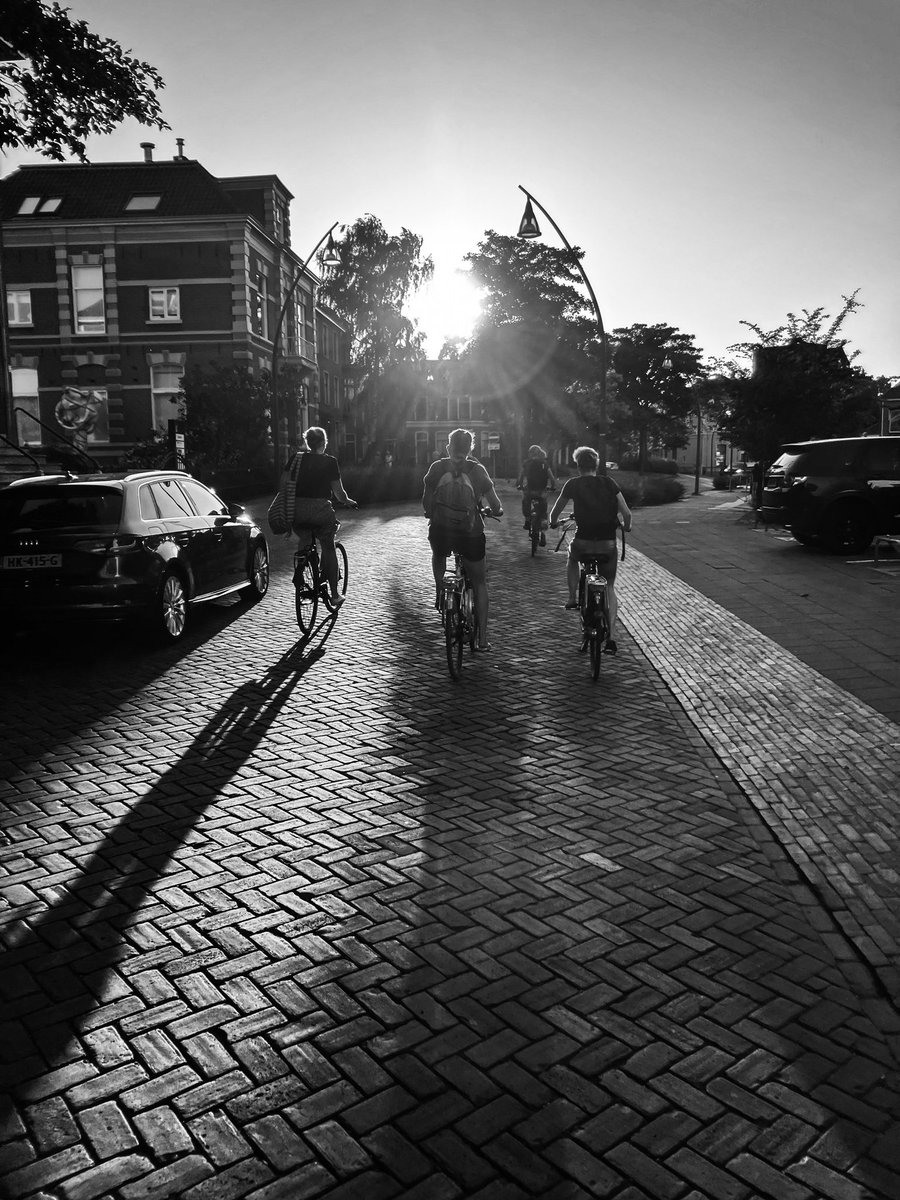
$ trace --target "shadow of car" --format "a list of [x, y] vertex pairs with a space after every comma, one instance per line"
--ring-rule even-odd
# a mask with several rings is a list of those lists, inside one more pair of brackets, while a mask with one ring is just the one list
[[239, 504], [227, 505], [210, 489], [183, 471], [143, 471], [104, 474], [36, 476], [17, 480], [0, 489], [0, 610], [8, 625], [49, 623], [62, 617], [136, 622], [164, 642], [175, 642], [183, 635], [191, 607], [237, 593], [252, 602], [263, 598], [269, 586], [269, 548], [261, 529]]

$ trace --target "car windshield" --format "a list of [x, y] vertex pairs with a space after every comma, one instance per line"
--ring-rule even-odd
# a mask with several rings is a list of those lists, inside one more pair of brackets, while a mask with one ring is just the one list
[[120, 489], [97, 486], [60, 487], [47, 485], [47, 487], [11, 487], [0, 492], [0, 534], [35, 532], [80, 531], [88, 529], [95, 532], [114, 533], [120, 522], [123, 496]]

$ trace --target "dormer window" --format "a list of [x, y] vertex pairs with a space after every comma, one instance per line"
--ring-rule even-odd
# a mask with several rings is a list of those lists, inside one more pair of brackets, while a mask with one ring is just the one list
[[16, 215], [42, 215], [56, 212], [62, 202], [62, 197], [50, 197], [30, 196], [23, 199]]
[[152, 211], [156, 209], [161, 201], [161, 194], [135, 194], [127, 202], [125, 206], [125, 211]]

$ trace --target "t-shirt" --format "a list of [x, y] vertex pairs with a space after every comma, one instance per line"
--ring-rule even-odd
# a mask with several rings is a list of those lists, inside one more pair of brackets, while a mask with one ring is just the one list
[[533, 459], [526, 462], [523, 469], [525, 484], [528, 491], [537, 492], [544, 491], [549, 483], [549, 469], [545, 460]]
[[340, 469], [337, 461], [332, 455], [307, 452], [302, 454], [296, 481], [296, 497], [301, 498], [330, 499], [332, 495], [332, 483], [340, 480]]
[[617, 528], [618, 496], [622, 490], [609, 476], [585, 475], [568, 479], [562, 489], [561, 498], [573, 501], [578, 538], [594, 541], [607, 541], [615, 539]]
[[[472, 459], [468, 458], [455, 465], [449, 457], [444, 457], [432, 463], [429, 467], [424, 478], [425, 489], [432, 489], [436, 488], [441, 478], [447, 471], [454, 470], [456, 466], [468, 474], [474, 489], [476, 501], [480, 502], [481, 498], [493, 485], [489, 475], [483, 465]], [[484, 532], [484, 522], [479, 512], [475, 519], [474, 533]]]

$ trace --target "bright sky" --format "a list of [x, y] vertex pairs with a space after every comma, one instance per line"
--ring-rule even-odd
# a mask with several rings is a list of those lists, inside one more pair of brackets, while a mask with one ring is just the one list
[[[167, 82], [161, 98], [171, 134], [131, 125], [88, 144], [93, 161], [141, 160], [140, 141], [155, 141], [157, 158], [174, 156], [176, 135], [185, 138], [185, 152], [217, 175], [276, 173], [293, 193], [293, 246], [304, 257], [332, 222], [374, 213], [392, 234], [404, 226], [423, 237], [436, 265], [436, 277], [420, 313], [435, 356], [445, 334], [467, 334], [473, 313], [455, 272], [488, 229], [515, 234], [523, 206], [521, 183], [539, 199], [572, 243], [581, 247], [606, 327], [665, 321], [694, 336], [708, 356], [747, 336], [741, 318], [771, 329], [790, 312], [822, 306], [833, 315], [856, 288], [865, 307], [843, 327], [862, 366], [873, 374], [900, 375], [900, 3], [893, 0], [448, 0], [101, 0], [63, 0], [72, 14], [158, 68]], [[39, 157], [15, 154], [3, 161], [3, 173]], [[545, 240], [559, 245], [552, 227], [541, 221]]]

